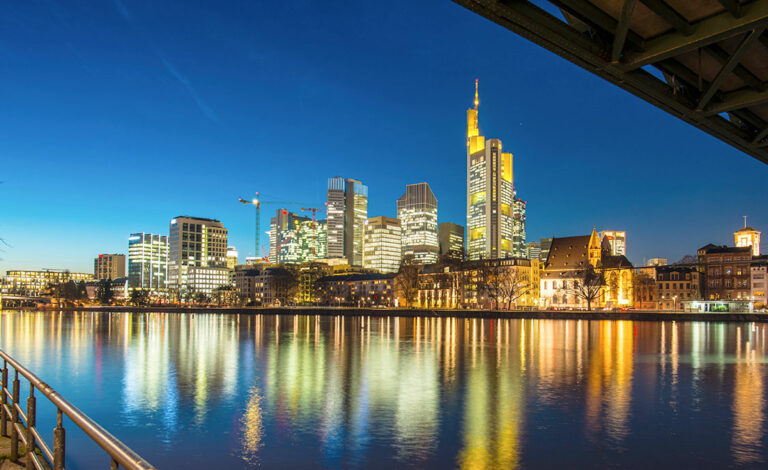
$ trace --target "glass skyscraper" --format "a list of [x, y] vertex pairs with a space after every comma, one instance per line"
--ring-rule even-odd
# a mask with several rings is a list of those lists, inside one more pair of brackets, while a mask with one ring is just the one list
[[393, 273], [398, 271], [402, 254], [402, 232], [400, 220], [388, 217], [379, 216], [367, 219], [365, 226], [363, 252], [363, 268], [372, 269], [382, 273]]
[[406, 193], [397, 200], [397, 214], [402, 226], [403, 240], [403, 256], [412, 254], [417, 262], [427, 264], [433, 263], [437, 261], [439, 251], [437, 213], [437, 199], [428, 184], [425, 182], [406, 186]]
[[146, 289], [153, 293], [164, 292], [166, 288], [166, 284], [168, 268], [168, 236], [141, 232], [130, 234], [128, 244], [128, 269], [129, 289]]
[[363, 234], [365, 221], [367, 217], [368, 187], [357, 180], [339, 177], [329, 178], [327, 206], [327, 258], [346, 258], [349, 264], [355, 266], [362, 266], [363, 260]]
[[312, 218], [301, 216], [283, 209], [277, 209], [276, 216], [271, 219], [270, 232], [270, 263], [291, 263], [296, 264], [326, 258], [327, 240], [327, 224], [325, 220], [312, 220]]

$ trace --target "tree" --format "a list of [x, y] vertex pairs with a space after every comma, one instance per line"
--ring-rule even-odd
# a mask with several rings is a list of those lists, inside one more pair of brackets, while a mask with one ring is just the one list
[[96, 293], [96, 296], [99, 302], [103, 305], [109, 305], [113, 298], [112, 283], [111, 279], [106, 279], [99, 282]]
[[569, 290], [578, 298], [587, 302], [587, 309], [591, 311], [592, 302], [599, 298], [602, 288], [606, 285], [606, 281], [604, 275], [598, 271], [589, 263], [586, 268], [580, 270], [575, 273], [575, 278]]
[[280, 305], [286, 305], [294, 301], [299, 285], [297, 269], [294, 266], [287, 265], [279, 267], [270, 268], [271, 283], [273, 291], [274, 298], [280, 302]]
[[676, 262], [672, 263], [674, 265], [685, 265], [693, 267], [696, 267], [698, 264], [698, 260], [697, 256], [691, 255], [686, 255]]
[[130, 294], [130, 303], [135, 306], [139, 307], [149, 305], [150, 294], [148, 290], [144, 289], [133, 289]]
[[85, 282], [81, 280], [78, 284], [77, 286], [78, 290], [78, 300], [88, 300], [89, 298]]
[[499, 273], [498, 288], [501, 300], [506, 302], [506, 309], [510, 310], [513, 303], [515, 303], [521, 298], [530, 293], [532, 288], [530, 274], [519, 267], [508, 267]]
[[478, 294], [481, 294], [493, 302], [493, 308], [498, 310], [502, 294], [502, 290], [501, 286], [502, 278], [502, 268], [499, 262], [494, 260], [483, 260], [479, 261], [477, 272], [477, 288]]
[[417, 263], [413, 254], [408, 254], [403, 257], [395, 280], [396, 291], [398, 291], [405, 301], [407, 307], [411, 307], [418, 294], [419, 284], [419, 275], [422, 269], [421, 265]]

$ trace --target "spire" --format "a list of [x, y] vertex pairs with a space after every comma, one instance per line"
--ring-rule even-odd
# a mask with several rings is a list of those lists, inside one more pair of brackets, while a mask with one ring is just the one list
[[478, 85], [479, 79], [476, 79], [475, 82], [475, 92], [474, 105], [476, 112], [478, 109], [479, 102], [478, 91]]
[[747, 216], [745, 216], [747, 215], [743, 216], [744, 220], [744, 228], [748, 227], [747, 226]]

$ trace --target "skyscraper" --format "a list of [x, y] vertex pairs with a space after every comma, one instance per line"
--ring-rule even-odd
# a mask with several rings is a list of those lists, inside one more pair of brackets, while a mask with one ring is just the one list
[[514, 199], [513, 174], [513, 154], [502, 152], [502, 142], [498, 139], [487, 139], [480, 135], [478, 125], [478, 83], [476, 79], [474, 107], [467, 110], [467, 215], [468, 255], [470, 260], [501, 258], [514, 256], [514, 226], [513, 213]]
[[463, 260], [465, 255], [464, 240], [464, 226], [449, 222], [439, 223], [438, 235], [439, 253], [442, 256], [449, 256], [458, 260]]
[[607, 230], [605, 231], [600, 231], [598, 234], [601, 240], [606, 239], [610, 247], [611, 255], [617, 256], [618, 255], [626, 255], [626, 231], [617, 231]]
[[526, 202], [516, 196], [516, 191], [513, 202], [513, 228], [512, 235], [513, 241], [512, 256], [518, 258], [527, 258], [526, 235]]
[[168, 288], [175, 290], [178, 295], [187, 299], [194, 293], [210, 294], [214, 288], [229, 285], [229, 273], [226, 256], [227, 248], [228, 231], [219, 220], [186, 216], [179, 216], [171, 220], [170, 225], [168, 269]]
[[165, 291], [168, 268], [168, 236], [141, 232], [130, 234], [128, 244], [128, 268], [129, 288], [136, 289], [146, 289], [154, 293]]
[[276, 216], [271, 219], [270, 232], [270, 262], [275, 263], [288, 263], [295, 264], [326, 258], [327, 236], [327, 226], [324, 220], [313, 220], [309, 217], [301, 216], [281, 208], [277, 210]]
[[417, 262], [427, 264], [436, 262], [439, 250], [438, 239], [437, 206], [437, 200], [428, 184], [426, 182], [407, 185], [405, 194], [397, 200], [397, 213], [403, 230], [403, 256], [413, 255]]
[[402, 255], [402, 232], [400, 220], [388, 217], [379, 216], [370, 218], [366, 220], [364, 235], [363, 254], [363, 267], [367, 269], [373, 269], [382, 273], [392, 273], [398, 271]]
[[359, 181], [340, 177], [329, 178], [327, 208], [327, 258], [347, 258], [349, 264], [355, 266], [362, 266], [363, 258], [363, 238], [364, 224], [367, 217], [368, 188]]

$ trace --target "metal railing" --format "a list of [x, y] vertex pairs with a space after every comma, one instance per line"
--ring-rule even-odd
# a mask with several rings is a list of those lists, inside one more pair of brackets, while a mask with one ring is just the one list
[[[16, 462], [23, 457], [20, 452], [20, 444], [24, 444], [26, 457], [26, 468], [30, 470], [33, 466], [38, 470], [63, 470], [65, 466], [66, 444], [66, 432], [62, 422], [65, 415], [107, 453], [110, 459], [110, 469], [115, 470], [121, 466], [129, 470], [150, 470], [155, 468], [86, 415], [52, 388], [0, 349], [0, 356], [3, 360], [2, 377], [2, 401], [0, 405], [0, 431], [4, 437], [11, 437], [10, 461]], [[43, 394], [57, 409], [56, 426], [53, 431], [53, 451], [45, 442], [36, 426], [36, 402], [35, 389]], [[26, 404], [26, 414], [21, 407], [20, 385], [19, 374], [29, 381], [29, 393]], [[14, 378], [9, 392], [9, 364], [13, 368]]]

